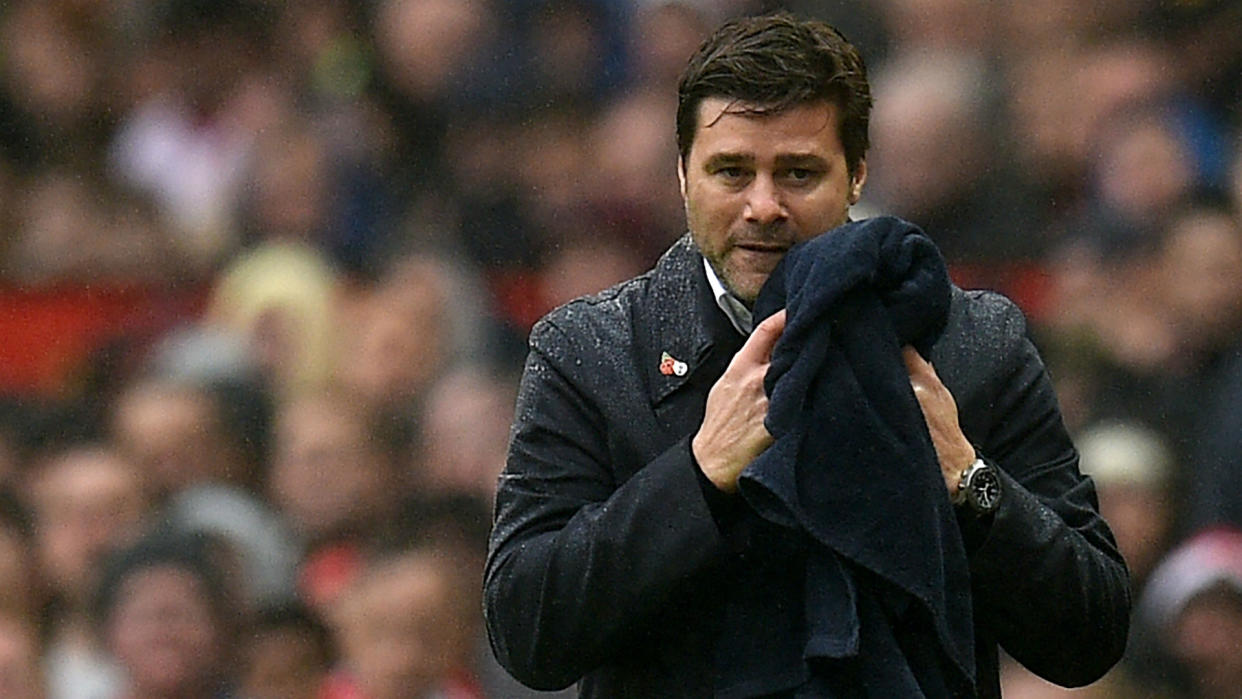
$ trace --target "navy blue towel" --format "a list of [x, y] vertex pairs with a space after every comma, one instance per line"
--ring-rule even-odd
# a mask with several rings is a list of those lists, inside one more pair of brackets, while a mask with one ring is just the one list
[[[968, 561], [934, 448], [901, 356], [903, 345], [914, 345], [925, 357], [947, 321], [951, 290], [945, 264], [935, 245], [914, 224], [888, 217], [849, 223], [790, 250], [761, 291], [755, 310], [757, 320], [787, 307], [786, 329], [775, 347], [765, 385], [771, 401], [766, 424], [776, 442], [742, 472], [738, 489], [761, 519], [803, 541], [804, 558], [794, 575], [803, 576], [800, 619], [788, 620], [788, 611], [775, 604], [766, 629], [752, 627], [755, 633], [792, 633], [801, 637], [802, 691], [824, 696], [950, 696], [974, 692], [974, 645]], [[727, 658], [741, 647], [726, 639], [718, 689], [777, 689], [797, 674], [775, 657]], [[765, 685], [764, 672], [777, 683]], [[791, 589], [786, 579], [775, 588]]]

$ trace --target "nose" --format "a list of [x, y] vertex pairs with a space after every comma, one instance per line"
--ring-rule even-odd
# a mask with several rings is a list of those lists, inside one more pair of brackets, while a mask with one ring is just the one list
[[744, 215], [748, 222], [763, 225], [783, 220], [787, 215], [779, 189], [771, 177], [764, 175], [758, 175], [753, 181], [748, 191]]

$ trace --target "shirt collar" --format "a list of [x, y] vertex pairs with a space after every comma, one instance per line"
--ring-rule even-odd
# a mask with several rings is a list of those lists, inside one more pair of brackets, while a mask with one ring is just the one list
[[753, 330], [754, 323], [752, 311], [724, 287], [711, 265], [704, 256], [703, 261], [708, 281], [711, 288], [717, 304], [737, 331], [744, 336], [749, 336]]

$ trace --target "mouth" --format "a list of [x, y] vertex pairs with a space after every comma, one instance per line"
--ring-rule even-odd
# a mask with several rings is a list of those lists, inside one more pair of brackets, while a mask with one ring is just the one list
[[787, 252], [790, 246], [785, 244], [770, 242], [742, 242], [736, 243], [734, 247], [738, 249], [756, 253], [781, 254]]

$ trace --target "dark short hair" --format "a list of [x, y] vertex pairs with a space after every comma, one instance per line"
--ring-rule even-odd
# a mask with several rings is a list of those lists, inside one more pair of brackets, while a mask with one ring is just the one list
[[818, 101], [832, 102], [840, 111], [838, 128], [849, 171], [854, 175], [869, 146], [868, 126], [872, 100], [864, 63], [856, 48], [836, 29], [823, 21], [798, 19], [787, 13], [735, 19], [717, 29], [691, 57], [679, 80], [676, 125], [679, 152], [683, 160], [688, 157], [698, 124], [698, 110], [703, 98], [722, 97], [747, 103], [763, 113], [777, 113], [788, 108]]
[[219, 541], [206, 534], [174, 532], [170, 530], [157, 529], [130, 545], [111, 554], [104, 563], [93, 601], [94, 620], [101, 627], [108, 625], [119, 602], [124, 583], [133, 575], [148, 569], [170, 567], [190, 573], [199, 581], [213, 615], [213, 621], [220, 626], [227, 627], [229, 623], [229, 601], [224, 579], [214, 560], [221, 553]]
[[283, 631], [291, 631], [311, 644], [315, 655], [315, 660], [325, 667], [333, 665], [337, 659], [336, 644], [331, 630], [314, 610], [301, 601], [289, 600], [278, 604], [262, 608], [257, 611], [253, 621], [246, 630], [248, 639], [258, 639], [262, 634]]

